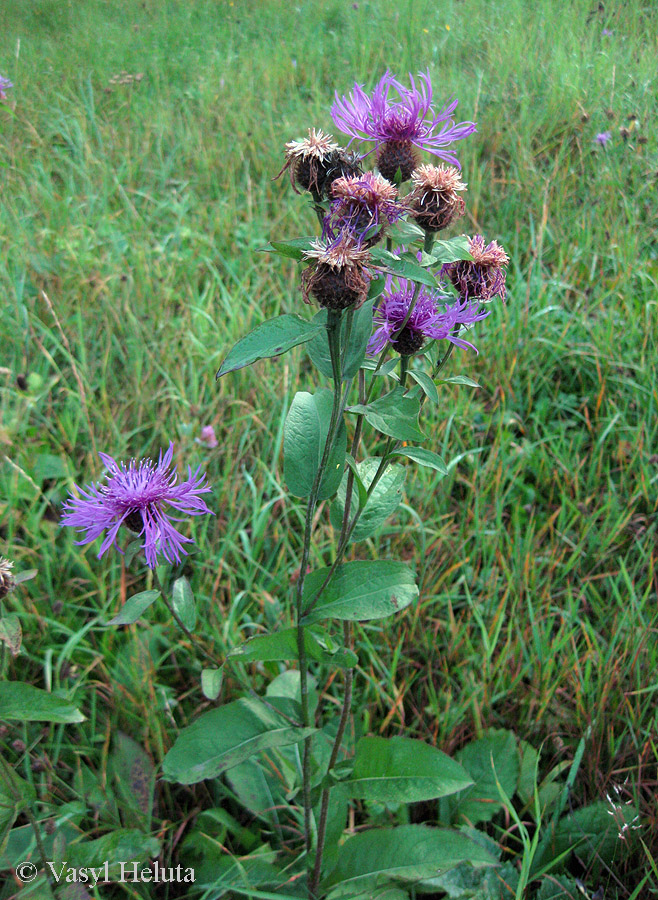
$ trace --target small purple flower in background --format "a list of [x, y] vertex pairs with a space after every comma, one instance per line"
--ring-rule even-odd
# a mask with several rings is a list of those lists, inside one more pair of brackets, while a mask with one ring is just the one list
[[607, 132], [597, 133], [594, 139], [596, 143], [604, 147], [606, 146], [608, 142], [611, 138], [611, 131], [605, 131]]
[[[417, 149], [425, 150], [460, 168], [459, 161], [454, 153], [447, 149], [451, 143], [466, 137], [477, 129], [473, 122], [455, 123], [451, 116], [459, 103], [457, 99], [450, 100], [437, 114], [432, 108], [432, 88], [429, 73], [420, 73], [418, 87], [410, 74], [411, 88], [405, 87], [387, 71], [369, 96], [360, 85], [356, 82], [351, 95], [336, 98], [331, 110], [333, 121], [338, 129], [354, 138], [376, 142], [378, 167], [383, 176], [393, 181], [399, 168], [402, 182], [408, 180], [418, 163]], [[399, 100], [393, 100], [390, 96], [392, 90], [397, 93]]]
[[481, 234], [468, 238], [468, 248], [473, 260], [461, 260], [444, 264], [441, 269], [441, 275], [447, 275], [463, 300], [478, 300], [485, 303], [491, 302], [496, 295], [505, 302], [506, 294], [506, 267], [509, 262], [509, 258], [503, 248], [494, 240], [487, 245]]
[[173, 453], [173, 442], [164, 455], [160, 452], [157, 464], [148, 458], [138, 461], [133, 459], [126, 465], [103, 453], [99, 454], [108, 471], [105, 484], [91, 484], [86, 490], [76, 486], [82, 497], [72, 497], [66, 502], [62, 516], [62, 526], [71, 526], [87, 532], [77, 544], [90, 543], [107, 531], [98, 555], [99, 559], [116, 542], [119, 529], [123, 524], [135, 534], [144, 535], [143, 547], [148, 566], [155, 569], [159, 553], [170, 563], [179, 563], [181, 555], [187, 555], [183, 543], [193, 543], [192, 539], [181, 535], [171, 523], [183, 520], [169, 517], [171, 513], [164, 511], [166, 505], [187, 516], [203, 515], [212, 512], [199, 495], [211, 491], [210, 487], [204, 484], [205, 475], [200, 474], [200, 466], [194, 473], [188, 466], [188, 478], [177, 485], [178, 473], [171, 468]]
[[603, 28], [601, 32], [602, 36], [610, 36], [613, 34], [612, 30], [611, 30], [607, 28]]
[[0, 75], [0, 101], [4, 102], [7, 101], [6, 91], [14, 87], [13, 83], [8, 79]]
[[201, 430], [201, 441], [209, 448], [214, 448], [218, 446], [218, 442], [215, 433], [213, 425], [206, 425]]
[[382, 238], [387, 225], [395, 223], [408, 211], [405, 206], [397, 202], [398, 193], [397, 188], [379, 174], [371, 172], [366, 172], [358, 176], [336, 178], [331, 187], [332, 202], [329, 213], [324, 220], [323, 235], [330, 240], [340, 240], [340, 235], [345, 232], [359, 245], [370, 246]]
[[489, 311], [483, 310], [478, 304], [460, 300], [450, 304], [451, 297], [439, 290], [434, 291], [422, 286], [411, 314], [404, 327], [400, 329], [409, 311], [413, 299], [415, 287], [414, 283], [400, 277], [397, 289], [393, 288], [392, 276], [386, 278], [386, 288], [374, 313], [373, 322], [375, 330], [367, 346], [368, 355], [373, 356], [381, 352], [389, 341], [394, 350], [404, 356], [411, 355], [422, 349], [426, 339], [446, 339], [460, 347], [476, 349], [473, 345], [457, 336], [456, 332], [459, 326], [472, 324], [489, 316]]

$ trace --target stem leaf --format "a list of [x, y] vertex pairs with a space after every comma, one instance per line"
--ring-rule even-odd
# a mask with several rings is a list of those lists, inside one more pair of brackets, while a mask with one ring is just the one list
[[[307, 392], [299, 392], [295, 395], [284, 425], [284, 477], [289, 490], [295, 497], [305, 497], [310, 494], [322, 457], [330, 425], [333, 400], [333, 392], [322, 388], [313, 395]], [[337, 435], [329, 455], [318, 493], [318, 501], [325, 500], [336, 492], [343, 476], [346, 448], [346, 431], [344, 421], [340, 420]]]
[[[302, 622], [308, 624], [329, 618], [353, 621], [358, 621], [382, 618], [402, 610], [417, 598], [418, 592], [414, 573], [403, 563], [391, 560], [375, 561], [355, 561], [346, 563], [338, 567], [332, 579], [308, 614], [303, 617]], [[323, 568], [310, 573], [305, 580], [302, 602], [303, 609], [313, 600], [329, 572], [329, 568]]]
[[233, 346], [224, 360], [217, 373], [216, 378], [249, 365], [259, 360], [280, 355], [298, 345], [309, 341], [322, 330], [322, 326], [295, 315], [285, 314], [263, 322]]

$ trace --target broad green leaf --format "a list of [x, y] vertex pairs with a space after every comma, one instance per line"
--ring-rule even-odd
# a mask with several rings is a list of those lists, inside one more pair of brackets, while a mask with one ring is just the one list
[[[363, 306], [354, 312], [351, 330], [342, 371], [343, 380], [354, 377], [358, 371], [364, 359], [366, 347], [372, 333], [373, 306], [374, 300], [368, 300]], [[309, 355], [314, 364], [322, 374], [329, 378], [333, 377], [333, 369], [330, 355], [328, 337], [325, 326], [322, 331], [308, 343], [306, 348]], [[314, 317], [313, 322], [326, 326], [327, 316], [326, 310], [322, 310]], [[347, 324], [347, 315], [343, 315], [341, 325], [341, 348], [344, 344]]]
[[193, 632], [196, 624], [196, 606], [193, 591], [187, 578], [183, 576], [174, 581], [172, 593], [172, 599], [173, 607], [188, 631]]
[[436, 278], [426, 269], [420, 266], [417, 262], [410, 259], [403, 259], [382, 248], [377, 247], [370, 249], [370, 255], [372, 260], [375, 265], [384, 267], [385, 271], [402, 277], [409, 280], [429, 286], [437, 290], [438, 288]]
[[399, 381], [399, 377], [394, 371], [399, 365], [399, 356], [394, 356], [385, 362], [381, 367], [377, 368], [378, 364], [378, 360], [371, 358], [366, 358], [363, 362], [361, 368], [372, 371], [374, 375], [383, 377], [391, 375], [394, 380]]
[[[356, 561], [346, 563], [338, 567], [332, 579], [310, 612], [303, 617], [304, 624], [308, 624], [328, 618], [356, 621], [382, 618], [404, 609], [418, 597], [418, 591], [414, 573], [403, 563], [391, 560], [376, 561]], [[305, 582], [302, 601], [303, 609], [312, 601], [325, 579], [330, 569], [324, 568], [308, 574]]]
[[156, 773], [154, 763], [142, 746], [120, 730], [114, 734], [112, 751], [109, 758], [109, 769], [114, 777], [116, 794], [121, 800], [124, 808], [122, 821], [126, 824], [132, 824], [126, 821], [126, 811], [133, 811], [133, 824], [149, 829], [153, 805]]
[[[329, 429], [333, 399], [332, 391], [321, 389], [313, 395], [307, 392], [299, 392], [295, 395], [284, 425], [284, 477], [290, 492], [297, 497], [307, 497], [311, 492], [312, 486], [320, 465]], [[346, 449], [346, 430], [342, 416], [338, 431], [329, 456], [318, 494], [318, 500], [325, 500], [336, 492], [343, 474]]]
[[323, 327], [294, 315], [285, 314], [266, 321], [257, 327], [250, 333], [235, 344], [224, 360], [217, 373], [217, 378], [251, 364], [261, 359], [277, 356], [295, 347], [312, 339]]
[[214, 700], [219, 696], [223, 681], [223, 666], [218, 668], [207, 668], [202, 670], [201, 681], [202, 692], [207, 699]]
[[332, 898], [353, 896], [355, 886], [361, 889], [374, 888], [393, 879], [411, 883], [434, 877], [462, 863], [469, 863], [475, 866], [495, 865], [496, 861], [484, 848], [457, 831], [418, 825], [405, 825], [396, 827], [368, 830], [352, 836], [342, 845], [336, 868], [331, 872], [324, 887], [332, 889]]
[[25, 721], [38, 721], [58, 723], [72, 723], [81, 722], [86, 719], [79, 710], [71, 704], [68, 700], [26, 683], [13, 681], [0, 682], [0, 720]]
[[104, 861], [108, 861], [111, 872], [116, 872], [122, 862], [134, 861], [141, 863], [148, 864], [152, 858], [157, 857], [160, 851], [160, 843], [157, 838], [151, 836], [137, 829], [126, 829], [118, 828], [94, 840], [77, 842], [66, 847], [66, 857], [67, 865], [77, 868], [84, 867], [97, 867], [102, 865]]
[[283, 241], [271, 241], [265, 247], [260, 248], [261, 252], [274, 252], [285, 257], [300, 260], [304, 258], [304, 251], [312, 249], [313, 238], [306, 238], [305, 237]]
[[14, 613], [9, 613], [0, 619], [0, 644], [5, 644], [13, 657], [17, 656], [20, 650], [22, 639], [22, 631], [19, 617]]
[[[297, 628], [291, 627], [270, 634], [256, 635], [230, 651], [228, 658], [238, 658], [242, 661], [284, 661], [298, 658]], [[341, 647], [336, 647], [332, 650], [325, 648], [311, 631], [304, 629], [304, 642], [307, 659], [315, 661], [329, 663], [342, 668], [354, 667], [358, 659], [354, 653]]]
[[345, 784], [349, 797], [387, 803], [407, 803], [428, 800], [455, 793], [470, 786], [473, 782], [467, 772], [456, 762], [438, 749], [419, 740], [401, 737], [384, 738], [380, 737], [365, 737], [358, 742], [354, 759], [352, 775]]
[[[273, 697], [270, 706], [255, 698], [243, 698], [203, 714], [194, 722], [182, 730], [163, 761], [163, 773], [167, 780], [187, 784], [193, 784], [208, 778], [214, 778], [224, 771], [261, 751], [299, 742], [314, 733], [315, 729], [299, 727], [292, 723], [290, 713], [298, 714], [297, 706], [289, 701], [285, 703]], [[285, 707], [285, 715], [278, 711]]]
[[[398, 507], [402, 498], [402, 491], [406, 475], [405, 467], [397, 465], [389, 465], [377, 483], [360, 516], [351, 537], [352, 541], [362, 540], [374, 533], [377, 529]], [[336, 530], [340, 531], [345, 506], [347, 478], [346, 473], [338, 490], [336, 500], [331, 509], [330, 516], [332, 524]], [[357, 464], [359, 476], [366, 489], [370, 487], [381, 461], [378, 457], [371, 457]], [[350, 519], [354, 516], [359, 507], [359, 497], [356, 485], [352, 492], [350, 508]]]
[[434, 403], [438, 405], [439, 399], [438, 391], [435, 383], [427, 373], [410, 369], [408, 373], [421, 387], [426, 396]]
[[[628, 830], [640, 812], [633, 802], [609, 804], [601, 801], [579, 809], [560, 818], [549, 845], [548, 859], [554, 860], [564, 852], [577, 847], [580, 858], [592, 863], [597, 859], [602, 860], [605, 864], [610, 865], [619, 851], [620, 832], [626, 837], [633, 833]], [[543, 863], [549, 861], [544, 856]]]
[[375, 428], [382, 433], [402, 441], [424, 441], [424, 435], [419, 429], [417, 421], [420, 408], [419, 400], [405, 395], [405, 391], [401, 386], [397, 386], [394, 390], [366, 405], [358, 405], [347, 408], [349, 412], [364, 415], [367, 421]]
[[106, 623], [107, 626], [132, 624], [139, 619], [144, 612], [150, 607], [160, 595], [159, 590], [148, 590], [133, 595], [127, 599], [124, 605], [118, 614]]
[[498, 781], [508, 797], [512, 797], [516, 791], [519, 773], [519, 756], [515, 737], [512, 732], [504, 730], [491, 730], [484, 737], [469, 744], [457, 754], [458, 760], [474, 781], [473, 786], [462, 792], [455, 800], [455, 815], [458, 820], [465, 820], [473, 824], [490, 821], [502, 807], [501, 796], [497, 785]]
[[444, 460], [437, 454], [427, 449], [418, 447], [405, 447], [395, 451], [392, 455], [398, 455], [406, 457], [424, 466], [432, 468], [439, 472], [444, 476], [448, 474], [448, 469]]
[[464, 235], [460, 235], [447, 240], [436, 240], [432, 248], [432, 256], [435, 257], [437, 264], [442, 264], [459, 260], [470, 260], [472, 257], [468, 249], [468, 237]]

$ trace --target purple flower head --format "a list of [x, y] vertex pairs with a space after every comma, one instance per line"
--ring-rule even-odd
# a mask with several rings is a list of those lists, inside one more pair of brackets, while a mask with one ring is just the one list
[[504, 301], [506, 297], [506, 267], [509, 262], [509, 258], [503, 248], [494, 240], [487, 245], [481, 234], [468, 238], [468, 248], [473, 260], [461, 260], [444, 264], [441, 269], [441, 275], [447, 275], [463, 300], [477, 300], [487, 304], [497, 295]]
[[179, 533], [172, 523], [184, 520], [170, 517], [171, 513], [165, 510], [165, 504], [188, 517], [213, 513], [199, 495], [211, 491], [198, 467], [194, 472], [188, 467], [188, 478], [177, 485], [178, 473], [171, 468], [173, 454], [173, 442], [163, 457], [162, 450], [156, 465], [148, 458], [139, 461], [132, 459], [127, 465], [122, 461], [118, 463], [110, 456], [103, 453], [99, 454], [107, 469], [106, 483], [92, 484], [85, 490], [76, 486], [82, 497], [72, 497], [65, 503], [61, 525], [74, 527], [87, 532], [77, 544], [90, 543], [107, 530], [98, 555], [99, 559], [116, 542], [119, 528], [124, 525], [144, 538], [143, 548], [148, 566], [155, 569], [159, 553], [170, 563], [179, 563], [181, 555], [187, 555], [182, 544], [194, 542]]
[[[460, 168], [459, 160], [453, 152], [447, 149], [451, 143], [466, 137], [477, 129], [473, 122], [455, 123], [452, 116], [459, 102], [453, 98], [437, 114], [432, 108], [432, 88], [429, 73], [420, 73], [418, 87], [410, 73], [411, 88], [405, 87], [387, 71], [369, 96], [357, 82], [350, 96], [339, 97], [337, 93], [331, 112], [336, 127], [353, 138], [375, 142], [378, 153], [378, 166], [384, 176], [393, 181], [399, 167], [404, 182], [417, 165], [416, 148], [427, 151]], [[391, 99], [391, 90], [398, 94], [398, 100]]]
[[490, 313], [482, 309], [479, 304], [461, 300], [450, 303], [451, 297], [440, 290], [433, 291], [421, 285], [415, 305], [404, 327], [400, 330], [412, 303], [416, 285], [412, 282], [401, 278], [397, 279], [398, 287], [394, 290], [392, 276], [386, 278], [386, 288], [374, 313], [373, 322], [376, 328], [367, 346], [367, 355], [374, 356], [381, 352], [388, 343], [401, 355], [410, 355], [421, 350], [426, 339], [446, 339], [460, 347], [476, 349], [473, 345], [457, 336], [459, 325], [469, 325], [486, 317]]
[[397, 201], [398, 193], [397, 188], [380, 175], [372, 172], [366, 172], [361, 175], [353, 177], [341, 177], [335, 180], [331, 187], [332, 201], [329, 213], [324, 219], [323, 236], [331, 240], [340, 240], [340, 236], [346, 232], [357, 245], [371, 246], [381, 238], [387, 225], [395, 223], [408, 211], [405, 206]]
[[611, 138], [611, 131], [606, 131], [601, 133], [597, 133], [594, 139], [596, 143], [604, 147], [606, 146], [608, 142]]
[[0, 101], [6, 101], [7, 97], [5, 92], [10, 89], [14, 86], [12, 82], [8, 79], [0, 75]]
[[213, 425], [207, 425], [201, 428], [201, 441], [209, 448], [214, 448], [218, 446], [218, 442], [216, 436]]
[[604, 36], [611, 36], [613, 33], [613, 31], [607, 28], [603, 28], [601, 34]]

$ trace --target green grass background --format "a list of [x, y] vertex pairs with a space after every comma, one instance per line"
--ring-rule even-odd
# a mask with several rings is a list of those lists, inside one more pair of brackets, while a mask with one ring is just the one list
[[[265, 318], [285, 311], [311, 315], [301, 302], [296, 264], [254, 252], [272, 237], [294, 237], [314, 229], [313, 210], [278, 173], [284, 144], [313, 126], [332, 131], [329, 104], [357, 80], [371, 86], [388, 67], [400, 76], [430, 67], [437, 102], [459, 95], [458, 118], [477, 121], [478, 133], [460, 144], [468, 212], [452, 233], [477, 231], [500, 241], [511, 256], [508, 302], [477, 327], [478, 356], [457, 350], [450, 371], [476, 377], [480, 390], [445, 385], [439, 411], [423, 410], [431, 447], [457, 463], [444, 480], [410, 465], [403, 507], [377, 540], [356, 546], [360, 559], [386, 555], [415, 562], [422, 596], [413, 612], [360, 630], [359, 713], [373, 733], [418, 735], [451, 752], [489, 726], [509, 726], [542, 750], [546, 767], [571, 758], [580, 737], [589, 738], [573, 801], [592, 802], [629, 776], [629, 793], [640, 804], [647, 848], [658, 854], [656, 701], [658, 661], [656, 590], [657, 403], [656, 68], [658, 9], [651, 3], [546, 2], [533, 7], [519, 0], [384, 3], [173, 0], [5, 0], [0, 11], [0, 72], [17, 84], [0, 116], [0, 553], [39, 573], [6, 601], [21, 616], [25, 646], [5, 676], [67, 691], [89, 714], [87, 723], [62, 730], [14, 727], [2, 737], [8, 755], [49, 797], [71, 800], [74, 759], [102, 781], [110, 733], [121, 727], [160, 761], [175, 733], [202, 705], [195, 654], [157, 607], [138, 626], [115, 632], [101, 626], [144, 581], [111, 553], [101, 561], [57, 523], [69, 487], [100, 476], [99, 449], [121, 458], [154, 454], [173, 439], [179, 464], [203, 465], [212, 484], [215, 516], [192, 525], [198, 548], [182, 569], [192, 580], [202, 615], [201, 632], [220, 654], [249, 634], [289, 621], [290, 581], [298, 562], [304, 513], [283, 494], [281, 454], [282, 422], [294, 391], [311, 386], [312, 373], [301, 351], [214, 382], [214, 373], [232, 343]], [[649, 868], [647, 855], [623, 851], [619, 860], [619, 881], [632, 887]], [[210, 451], [196, 440], [203, 425], [214, 424], [220, 446]], [[326, 512], [320, 517], [319, 550], [328, 553], [333, 537]], [[144, 76], [128, 85], [110, 82], [120, 72]], [[46, 759], [46, 775], [29, 768], [34, 756]], [[593, 141], [602, 131], [612, 132], [606, 148]], [[11, 747], [17, 737], [29, 745], [27, 754]]]

